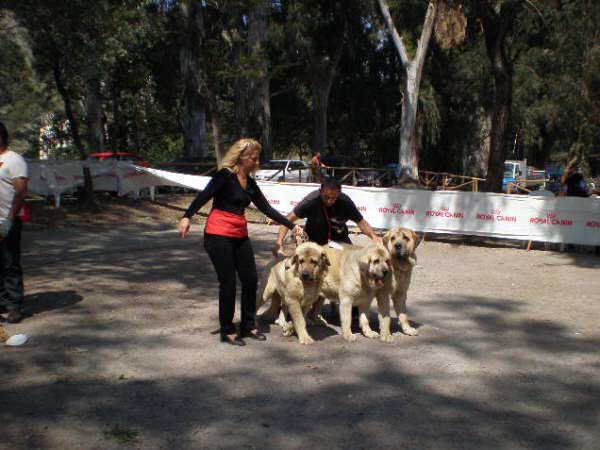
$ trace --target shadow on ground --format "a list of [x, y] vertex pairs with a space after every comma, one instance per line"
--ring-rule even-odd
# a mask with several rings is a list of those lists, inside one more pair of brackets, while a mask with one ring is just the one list
[[[431, 329], [416, 337], [386, 345], [361, 338], [353, 345], [340, 345], [339, 336], [330, 336], [306, 350], [293, 341], [272, 340], [257, 345], [251, 357], [247, 349], [221, 346], [216, 357], [198, 353], [199, 365], [189, 367], [187, 375], [165, 377], [161, 375], [162, 360], [154, 358], [147, 363], [157, 372], [148, 371], [142, 379], [101, 375], [97, 371], [89, 370], [19, 385], [19, 366], [38, 365], [47, 370], [51, 368], [42, 357], [43, 349], [27, 350], [9, 355], [10, 381], [0, 387], [0, 423], [9, 424], [5, 432], [13, 449], [46, 448], [56, 445], [55, 427], [70, 430], [69, 439], [93, 439], [108, 447], [121, 445], [123, 440], [149, 448], [329, 448], [373, 449], [378, 448], [542, 449], [591, 448], [600, 436], [596, 422], [600, 409], [600, 380], [589, 375], [598, 367], [599, 339], [580, 338], [556, 322], [531, 320], [523, 315], [518, 301], [473, 297], [460, 297], [437, 303], [431, 313]], [[176, 340], [124, 336], [124, 340], [115, 336], [98, 338], [93, 353], [86, 355], [86, 368], [101, 367], [108, 353], [126, 347], [151, 354], [160, 348], [182, 345]], [[106, 323], [71, 323], [66, 325], [71, 345], [86, 345]], [[72, 368], [79, 364], [73, 354], [56, 347], [51, 359]], [[116, 336], [127, 325], [123, 320], [110, 324]], [[52, 342], [52, 329], [47, 336], [38, 336], [39, 342]]]

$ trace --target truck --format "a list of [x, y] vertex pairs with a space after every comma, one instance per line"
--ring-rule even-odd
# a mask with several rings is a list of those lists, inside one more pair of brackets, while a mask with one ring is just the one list
[[[530, 190], [536, 189], [545, 184], [546, 178], [546, 172], [542, 169], [537, 169], [532, 166], [527, 166], [527, 159], [521, 160], [507, 160], [504, 162], [503, 191], [507, 192], [510, 183], [519, 184]], [[511, 189], [511, 191], [515, 191], [515, 189]]]

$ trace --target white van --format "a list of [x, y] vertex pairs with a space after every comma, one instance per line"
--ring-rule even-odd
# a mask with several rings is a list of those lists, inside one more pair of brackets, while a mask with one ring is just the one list
[[272, 160], [260, 165], [260, 169], [255, 173], [255, 179], [258, 181], [294, 182], [305, 182], [309, 181], [311, 175], [309, 165], [305, 162], [301, 160]]

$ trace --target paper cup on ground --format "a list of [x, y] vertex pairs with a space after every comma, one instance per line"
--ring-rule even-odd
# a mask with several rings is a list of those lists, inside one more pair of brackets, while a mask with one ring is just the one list
[[18, 334], [11, 336], [7, 341], [6, 339], [5, 345], [10, 346], [20, 346], [25, 344], [28, 340], [28, 339], [27, 335], [23, 334]]

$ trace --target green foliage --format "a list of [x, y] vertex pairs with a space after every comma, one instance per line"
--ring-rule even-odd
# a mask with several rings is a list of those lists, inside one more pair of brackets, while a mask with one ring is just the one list
[[150, 145], [148, 149], [144, 154], [147, 160], [152, 164], [157, 164], [179, 159], [183, 157], [184, 154], [183, 137], [175, 139], [165, 136], [160, 138], [155, 142]]
[[3, 69], [0, 73], [0, 119], [7, 127], [11, 136], [11, 148], [20, 153], [24, 153], [36, 144], [36, 130], [39, 130], [39, 124], [42, 113], [49, 104], [44, 95], [45, 86], [38, 78], [33, 66], [33, 57], [29, 43], [27, 30], [19, 26], [12, 13], [7, 10], [0, 10], [0, 60], [3, 64]]
[[[64, 105], [55, 85], [54, 70], [59, 68], [83, 137], [86, 132], [85, 116], [88, 86], [93, 81], [99, 81], [108, 150], [133, 150], [155, 163], [181, 158], [184, 92], [179, 53], [186, 37], [176, 12], [180, 4], [172, 1], [58, 0], [9, 0], [0, 17], [0, 58], [5, 69], [0, 74], [0, 120], [6, 123], [13, 137], [13, 148], [35, 154], [39, 143], [39, 129], [55, 118], [65, 121]], [[254, 56], [248, 50], [248, 1], [223, 2], [201, 2], [204, 24], [200, 60], [202, 76], [201, 94], [210, 99], [209, 117], [218, 121], [225, 146], [238, 138], [239, 81], [255, 80], [262, 74], [258, 68], [261, 58], [268, 58], [274, 152], [282, 156], [311, 146], [314, 127], [312, 81], [327, 70], [327, 58], [343, 46], [328, 102], [328, 152], [348, 156], [358, 165], [380, 165], [397, 160], [403, 76], [396, 52], [386, 33], [375, 2], [366, 0], [295, 0], [272, 2], [267, 52]], [[551, 161], [563, 161], [577, 149], [585, 155], [598, 152], [600, 136], [600, 31], [600, 2], [581, 0], [515, 2], [455, 1], [467, 18], [466, 40], [450, 49], [431, 41], [420, 91], [419, 115], [423, 122], [422, 169], [462, 172], [466, 153], [480, 146], [483, 119], [493, 106], [494, 86], [482, 31], [482, 12], [494, 3], [512, 9], [511, 33], [507, 42], [508, 56], [514, 64], [512, 117], [506, 147], [511, 156], [527, 159], [538, 166]], [[389, 0], [390, 10], [412, 57], [422, 28], [426, 2], [421, 0]], [[72, 146], [60, 151], [59, 157], [75, 157]]]

